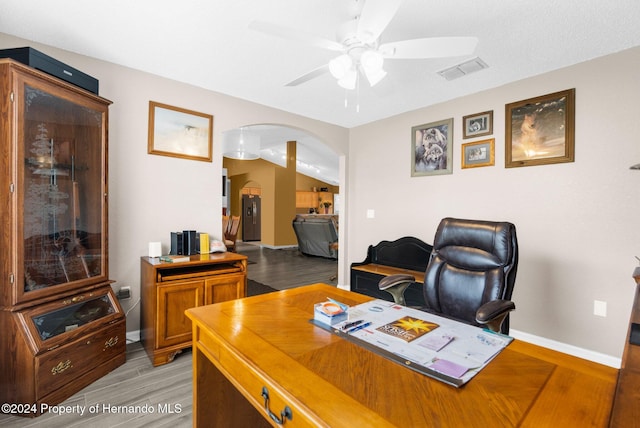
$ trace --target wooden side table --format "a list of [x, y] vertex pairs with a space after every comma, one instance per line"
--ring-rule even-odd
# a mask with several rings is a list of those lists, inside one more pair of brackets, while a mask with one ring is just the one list
[[245, 297], [247, 284], [247, 257], [236, 253], [227, 252], [192, 256], [188, 262], [176, 263], [161, 262], [158, 258], [141, 257], [141, 341], [154, 366], [170, 363], [181, 350], [191, 346], [191, 322], [185, 315], [186, 309]]

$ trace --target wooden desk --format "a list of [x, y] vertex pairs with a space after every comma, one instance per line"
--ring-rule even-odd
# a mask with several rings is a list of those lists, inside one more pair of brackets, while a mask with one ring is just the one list
[[269, 390], [269, 408], [278, 416], [287, 405], [294, 416], [284, 426], [365, 427], [469, 427], [506, 426], [539, 427], [608, 426], [618, 370], [516, 340], [465, 386], [458, 389], [417, 373], [315, 326], [307, 321], [313, 316], [313, 304], [326, 300], [328, 296], [352, 305], [368, 301], [370, 297], [319, 284], [294, 289], [186, 310], [187, 315], [193, 322], [194, 394], [193, 426], [276, 426], [264, 412], [263, 386]]
[[629, 337], [633, 324], [640, 324], [640, 277], [636, 277], [637, 284], [634, 302], [632, 309], [627, 337], [622, 359], [622, 367], [620, 371], [618, 381], [612, 413], [610, 426], [613, 428], [622, 428], [631, 426], [640, 423], [640, 345], [629, 343]]

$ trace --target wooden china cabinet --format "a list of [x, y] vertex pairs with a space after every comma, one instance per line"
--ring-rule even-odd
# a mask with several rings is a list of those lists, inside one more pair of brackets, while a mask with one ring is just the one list
[[123, 363], [125, 359], [125, 316], [112, 290], [108, 276], [107, 243], [107, 138], [109, 101], [10, 59], [1, 59], [0, 65], [0, 402], [10, 404], [2, 412], [34, 416], [50, 405], [58, 404]]

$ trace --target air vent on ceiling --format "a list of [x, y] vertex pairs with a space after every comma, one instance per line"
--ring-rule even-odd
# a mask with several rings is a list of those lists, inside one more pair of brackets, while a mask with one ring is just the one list
[[479, 71], [483, 69], [488, 68], [488, 65], [478, 57], [467, 61], [446, 69], [440, 71], [437, 73], [447, 80], [453, 80], [475, 72]]

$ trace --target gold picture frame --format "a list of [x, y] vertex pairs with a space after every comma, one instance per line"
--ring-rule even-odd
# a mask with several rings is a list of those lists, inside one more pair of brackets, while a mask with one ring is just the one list
[[202, 161], [212, 162], [213, 115], [201, 113], [186, 109], [156, 102], [150, 100], [149, 107], [148, 153], [158, 155]]
[[575, 88], [561, 91], [505, 105], [505, 168], [572, 162], [575, 156]]
[[489, 166], [495, 165], [495, 138], [483, 140], [462, 144], [461, 156], [462, 158], [461, 167], [464, 169], [469, 168]]

